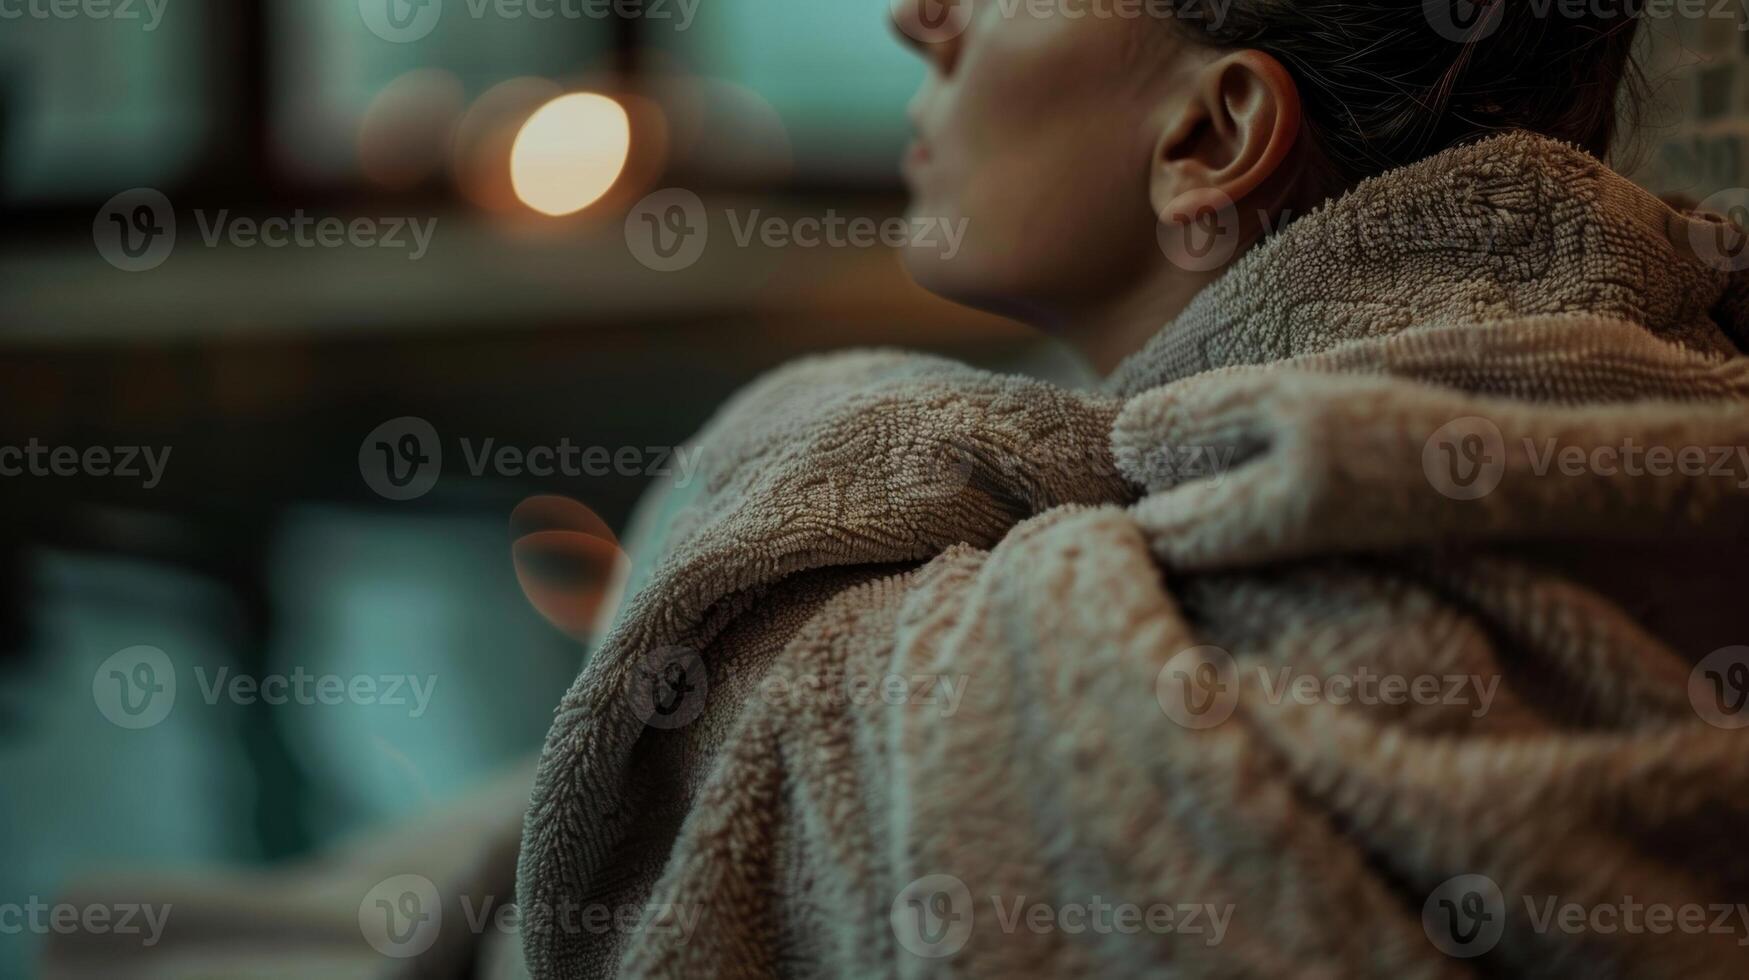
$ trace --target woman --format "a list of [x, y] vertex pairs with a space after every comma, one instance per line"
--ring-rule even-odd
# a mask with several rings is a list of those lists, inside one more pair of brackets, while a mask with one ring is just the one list
[[1355, 0], [1244, 0], [1199, 6], [991, 3], [940, 10], [905, 0], [897, 21], [932, 69], [913, 106], [919, 141], [906, 162], [917, 214], [966, 224], [959, 255], [908, 254], [915, 278], [941, 295], [1020, 318], [1067, 340], [1110, 377], [1089, 394], [897, 352], [844, 355], [795, 364], [743, 392], [700, 436], [708, 478], [694, 501], [649, 504], [650, 545], [663, 555], [558, 710], [525, 825], [519, 872], [524, 957], [533, 976], [857, 974], [1280, 976], [1744, 975], [1749, 935], [1729, 914], [1749, 893], [1749, 867], [1732, 840], [1749, 808], [1749, 753], [1738, 731], [1749, 684], [1749, 628], [1731, 548], [1749, 522], [1749, 381], [1739, 234], [1710, 217], [1674, 211], [1606, 168], [1636, 22], [1588, 7]]

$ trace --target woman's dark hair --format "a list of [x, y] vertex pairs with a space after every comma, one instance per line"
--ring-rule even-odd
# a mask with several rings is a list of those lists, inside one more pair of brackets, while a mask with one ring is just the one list
[[[1219, 48], [1256, 49], [1272, 55], [1287, 68], [1299, 88], [1307, 128], [1340, 187], [1494, 132], [1520, 128], [1569, 142], [1604, 160], [1609, 154], [1621, 112], [1636, 113], [1645, 87], [1633, 54], [1642, 0], [1166, 0], [1178, 25], [1199, 41]], [[1625, 82], [1630, 97], [1624, 106], [1617, 101]]]

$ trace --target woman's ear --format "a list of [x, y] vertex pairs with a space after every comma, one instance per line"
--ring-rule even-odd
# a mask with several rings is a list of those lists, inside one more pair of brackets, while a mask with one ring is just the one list
[[1302, 124], [1301, 98], [1287, 69], [1273, 57], [1258, 50], [1243, 50], [1215, 56], [1191, 75], [1192, 86], [1168, 116], [1155, 148], [1149, 198], [1161, 221], [1182, 222], [1212, 211], [1252, 214], [1257, 224], [1277, 209], [1288, 190], [1277, 178], [1289, 159]]

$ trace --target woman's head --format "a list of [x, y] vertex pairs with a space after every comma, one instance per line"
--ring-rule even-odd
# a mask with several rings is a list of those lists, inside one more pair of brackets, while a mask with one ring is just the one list
[[[915, 247], [906, 258], [917, 281], [944, 296], [1066, 331], [1098, 361], [1112, 360], [1082, 333], [1105, 333], [1115, 355], [1140, 344], [1249, 243], [1358, 180], [1494, 132], [1518, 127], [1562, 139], [1604, 156], [1615, 134], [1617, 93], [1632, 70], [1633, 0], [1612, 17], [1608, 3], [1417, 0], [896, 0], [896, 22], [932, 67], [911, 108], [919, 139], [906, 165], [916, 215], [964, 225], [964, 243], [957, 255]], [[1197, 218], [1227, 207], [1214, 254], [1179, 248]]]

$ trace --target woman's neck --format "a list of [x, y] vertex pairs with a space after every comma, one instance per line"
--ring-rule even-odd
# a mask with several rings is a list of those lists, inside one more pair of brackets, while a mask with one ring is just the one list
[[1050, 332], [1078, 351], [1094, 370], [1106, 377], [1129, 355], [1139, 350], [1181, 313], [1193, 298], [1225, 271], [1221, 269], [1198, 273], [1174, 268], [1159, 273], [1108, 303], [1076, 312], [1048, 328]]

